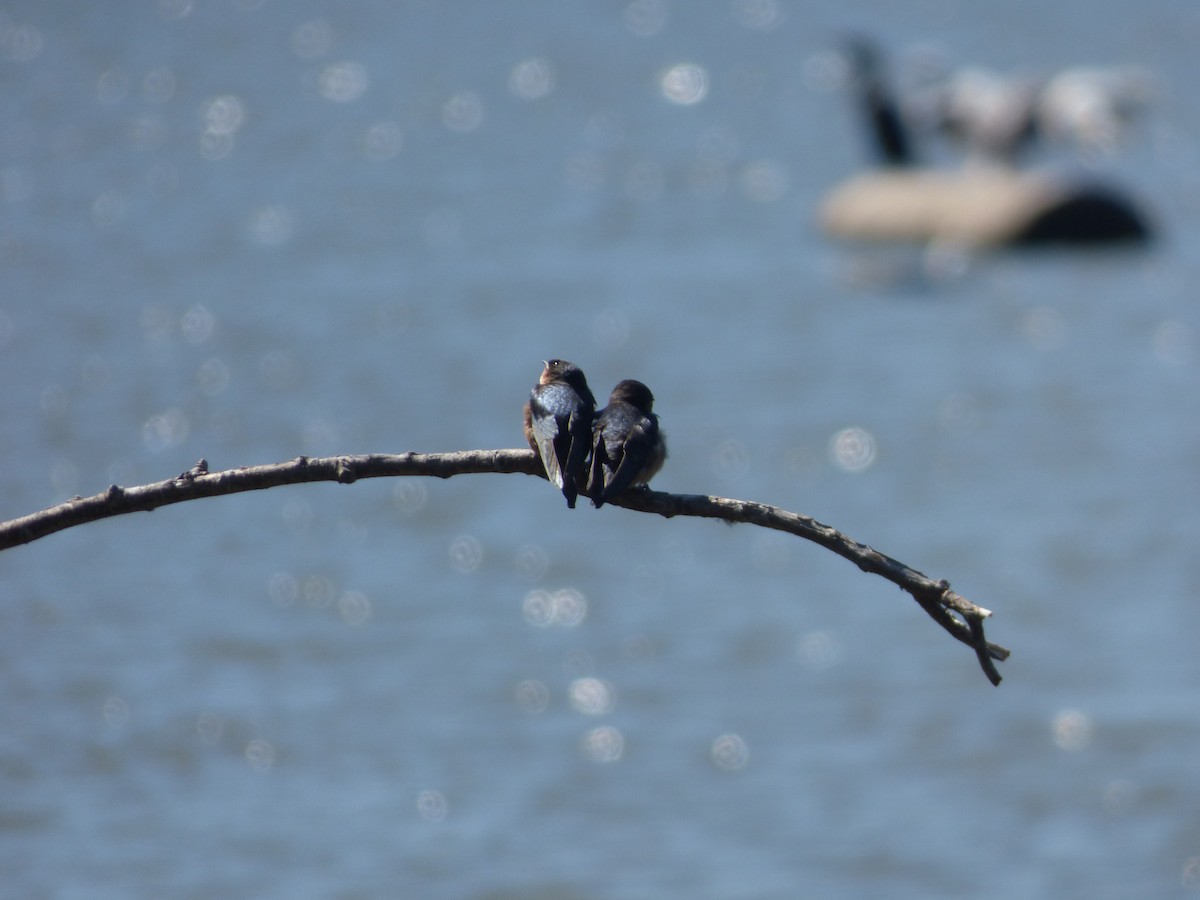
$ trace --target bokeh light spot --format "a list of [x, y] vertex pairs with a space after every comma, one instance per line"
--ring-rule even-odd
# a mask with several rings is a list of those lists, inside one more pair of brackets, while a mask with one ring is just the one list
[[548, 708], [550, 700], [550, 692], [548, 688], [543, 682], [533, 679], [528, 679], [520, 682], [516, 687], [514, 693], [516, 705], [523, 712], [530, 715], [538, 715], [544, 712]]
[[732, 8], [735, 19], [743, 26], [749, 29], [761, 31], [769, 31], [781, 24], [785, 17], [778, 0], [734, 0]]
[[519, 548], [514, 559], [514, 566], [518, 574], [527, 579], [536, 580], [544, 576], [549, 567], [549, 557], [547, 552], [541, 545], [533, 544], [526, 544]]
[[421, 818], [431, 822], [439, 822], [445, 819], [448, 813], [448, 804], [445, 797], [439, 790], [423, 790], [418, 793], [416, 800], [416, 808]]
[[555, 82], [554, 70], [550, 62], [543, 58], [530, 58], [520, 62], [511, 70], [508, 81], [509, 90], [515, 96], [525, 100], [535, 100], [546, 96], [553, 90]]
[[318, 609], [326, 608], [332, 604], [336, 590], [334, 583], [330, 578], [319, 574], [310, 574], [304, 578], [302, 585], [302, 594], [306, 607]]
[[164, 104], [171, 100], [175, 95], [177, 84], [176, 76], [171, 69], [164, 67], [159, 67], [148, 72], [142, 79], [142, 94], [146, 102], [159, 105]]
[[526, 594], [522, 604], [522, 609], [524, 617], [528, 623], [536, 627], [547, 627], [553, 624], [554, 609], [552, 595], [548, 590], [536, 589]]
[[428, 491], [423, 482], [414, 478], [399, 479], [393, 490], [393, 500], [397, 508], [405, 514], [411, 514], [419, 511], [425, 506], [428, 500]]
[[826, 93], [842, 90], [850, 80], [850, 68], [848, 60], [843, 54], [833, 50], [817, 52], [806, 59], [803, 66], [802, 77], [806, 86], [813, 90]]
[[339, 597], [337, 605], [339, 614], [345, 623], [352, 626], [359, 626], [365, 624], [370, 618], [372, 614], [372, 605], [370, 599], [364, 594], [358, 591], [347, 590]]
[[471, 91], [460, 91], [448, 99], [442, 107], [442, 120], [444, 125], [451, 130], [460, 133], [469, 133], [475, 131], [482, 125], [484, 117], [484, 107], [482, 99], [479, 95]]
[[291, 47], [294, 54], [302, 59], [314, 60], [328, 53], [333, 43], [333, 30], [328, 22], [321, 20], [311, 20], [296, 26], [291, 35]]
[[180, 329], [183, 337], [188, 343], [200, 344], [208, 340], [214, 332], [216, 327], [216, 318], [208, 308], [202, 305], [196, 305], [185, 312], [181, 318]]
[[581, 592], [573, 588], [564, 588], [553, 593], [554, 616], [555, 624], [565, 627], [576, 627], [585, 619], [587, 612], [587, 600]]
[[146, 339], [155, 343], [164, 342], [170, 338], [174, 331], [176, 324], [176, 317], [167, 307], [156, 305], [150, 305], [143, 308], [139, 317], [139, 321]]
[[193, 10], [193, 4], [192, 0], [159, 0], [158, 7], [159, 13], [162, 18], [169, 20], [175, 20], [185, 18], [191, 14]]
[[837, 466], [850, 473], [860, 473], [871, 467], [876, 460], [877, 450], [875, 438], [869, 431], [860, 427], [849, 427], [836, 432], [830, 440], [828, 448], [830, 459]]
[[41, 53], [45, 43], [43, 34], [37, 26], [27, 24], [3, 27], [0, 31], [0, 45], [6, 58], [14, 62], [28, 62], [34, 60]]
[[552, 592], [541, 589], [532, 590], [525, 596], [522, 606], [523, 615], [528, 623], [537, 627], [576, 627], [585, 619], [587, 611], [587, 602], [585, 596], [577, 590], [570, 587]]
[[613, 763], [618, 761], [623, 757], [625, 741], [622, 733], [616, 728], [612, 726], [601, 726], [588, 731], [581, 740], [581, 748], [585, 756], [592, 761], [600, 763]]
[[660, 81], [660, 89], [666, 100], [679, 105], [694, 105], [701, 102], [706, 98], [709, 88], [709, 79], [707, 71], [702, 67], [693, 63], [680, 63], [669, 68], [662, 75]]
[[459, 572], [468, 573], [475, 571], [482, 563], [484, 554], [482, 545], [476, 538], [470, 535], [460, 535], [453, 540], [450, 546], [449, 554], [452, 567]]
[[806, 667], [816, 670], [821, 670], [831, 668], [840, 662], [843, 654], [842, 645], [829, 632], [818, 630], [809, 633], [800, 638], [797, 645], [797, 655], [799, 659]]
[[382, 121], [371, 126], [367, 131], [364, 142], [365, 154], [371, 159], [377, 161], [385, 161], [393, 158], [399, 154], [403, 147], [404, 142], [402, 129], [398, 124], [392, 121]]
[[151, 452], [158, 452], [182, 443], [186, 438], [190, 429], [189, 419], [180, 409], [174, 408], [150, 417], [143, 423], [142, 432], [144, 444]]
[[264, 773], [269, 771], [275, 764], [277, 755], [274, 746], [267, 740], [260, 738], [255, 738], [248, 742], [245, 751], [245, 756], [251, 767], [257, 772]]
[[114, 727], [121, 727], [128, 723], [131, 713], [128, 702], [118, 695], [109, 695], [102, 704], [102, 714], [107, 724]]
[[1195, 855], [1186, 859], [1181, 869], [1180, 879], [1182, 888], [1193, 888], [1200, 887], [1200, 855]]
[[224, 731], [224, 722], [218, 714], [211, 712], [204, 712], [197, 718], [196, 727], [197, 734], [202, 742], [209, 745], [215, 745], [220, 741]]
[[667, 16], [667, 8], [665, 0], [634, 0], [625, 7], [622, 16], [622, 23], [629, 32], [639, 37], [649, 37], [661, 31], [666, 24]]
[[208, 161], [218, 161], [227, 157], [232, 153], [234, 146], [234, 137], [232, 133], [224, 134], [211, 131], [204, 131], [201, 135], [199, 141], [199, 151], [202, 158]]
[[1085, 749], [1091, 742], [1093, 730], [1093, 723], [1091, 718], [1081, 711], [1070, 709], [1066, 709], [1056, 714], [1052, 723], [1052, 734], [1054, 742], [1061, 750], [1076, 752]]
[[291, 238], [294, 230], [294, 223], [292, 215], [286, 207], [272, 205], [257, 209], [252, 213], [247, 226], [247, 234], [251, 241], [263, 246], [276, 246], [284, 244]]
[[719, 736], [713, 741], [710, 752], [712, 760], [718, 768], [728, 771], [740, 770], [748, 764], [749, 758], [749, 747], [745, 740], [737, 734], [732, 733]]
[[299, 597], [300, 589], [297, 580], [289, 572], [281, 571], [272, 575], [268, 582], [268, 596], [275, 605], [282, 607], [293, 605]]
[[195, 380], [198, 389], [206, 396], [212, 397], [220, 394], [228, 387], [231, 378], [228, 366], [222, 359], [214, 357], [204, 361], [197, 370]]
[[347, 61], [327, 65], [321, 72], [318, 78], [318, 89], [321, 96], [330, 101], [342, 103], [354, 101], [365, 93], [369, 85], [369, 79], [365, 68], [359, 63], [352, 61]]
[[202, 118], [205, 131], [215, 135], [231, 135], [237, 132], [245, 122], [246, 110], [243, 101], [235, 95], [220, 95], [205, 102], [202, 107]]
[[575, 710], [586, 715], [602, 715], [610, 713], [615, 707], [616, 701], [615, 689], [606, 681], [593, 677], [582, 677], [571, 681], [568, 691], [569, 701]]
[[747, 474], [751, 465], [749, 448], [744, 443], [733, 439], [728, 439], [717, 444], [712, 453], [713, 468], [718, 476], [730, 480], [738, 480]]
[[1103, 793], [1103, 802], [1106, 812], [1118, 815], [1127, 813], [1136, 800], [1138, 792], [1136, 784], [1132, 780], [1117, 778], [1105, 785]]
[[109, 106], [120, 102], [127, 96], [130, 84], [129, 76], [125, 71], [119, 68], [113, 68], [103, 71], [97, 80], [96, 90], [98, 101]]

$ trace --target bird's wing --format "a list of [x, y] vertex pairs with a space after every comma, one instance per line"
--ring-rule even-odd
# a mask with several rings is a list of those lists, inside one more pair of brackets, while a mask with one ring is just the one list
[[584, 463], [591, 446], [592, 431], [591, 424], [591, 417], [586, 410], [576, 410], [571, 415], [568, 421], [567, 434], [569, 441], [564, 461], [565, 471], [573, 478], [583, 470]]
[[601, 410], [593, 422], [593, 432], [592, 457], [589, 469], [588, 484], [593, 496], [593, 501], [602, 500], [602, 495], [604, 484], [605, 465], [608, 459], [607, 450], [607, 445], [604, 434], [603, 416], [605, 411]]
[[642, 419], [631, 428], [625, 438], [619, 464], [607, 480], [603, 492], [606, 499], [616, 497], [636, 482], [649, 457], [655, 437], [653, 424], [646, 419]]
[[560, 430], [558, 420], [554, 413], [542, 405], [536, 397], [531, 401], [531, 429], [547, 475], [550, 481], [560, 488], [564, 485], [557, 449]]

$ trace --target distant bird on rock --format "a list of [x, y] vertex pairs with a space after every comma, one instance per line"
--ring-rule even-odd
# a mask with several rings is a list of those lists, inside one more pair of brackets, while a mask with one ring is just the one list
[[872, 42], [864, 38], [853, 38], [848, 41], [847, 48], [850, 64], [850, 76], [868, 133], [869, 146], [881, 166], [908, 166], [916, 162], [908, 126], [884, 71], [880, 52]]
[[[877, 164], [834, 188], [822, 203], [819, 216], [822, 227], [833, 237], [856, 240], [939, 242], [966, 248], [1044, 244], [1091, 244], [1146, 241], [1154, 233], [1148, 217], [1124, 191], [1092, 174], [1082, 178], [1057, 171], [1018, 168], [1018, 155], [1042, 136], [1067, 137], [1090, 147], [1110, 147], [1121, 126], [1148, 96], [1145, 76], [1130, 70], [1067, 70], [1048, 80], [1008, 79], [975, 68], [931, 79], [914, 95], [898, 99], [885, 76], [880, 50], [868, 38], [854, 37], [845, 44], [855, 103], [866, 115], [867, 132]], [[918, 165], [915, 136], [934, 131], [959, 137], [970, 150], [970, 162], [987, 161], [985, 166], [932, 167]]]

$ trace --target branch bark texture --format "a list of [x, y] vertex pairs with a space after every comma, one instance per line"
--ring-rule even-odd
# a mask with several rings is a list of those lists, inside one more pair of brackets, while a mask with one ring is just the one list
[[[412, 476], [448, 477], [482, 473], [545, 475], [537, 456], [527, 448], [430, 453], [374, 454], [314, 458], [300, 457], [286, 462], [211, 472], [204, 460], [172, 479], [133, 487], [110, 486], [106, 491], [89, 497], [77, 497], [47, 509], [0, 523], [0, 551], [25, 544], [71, 527], [126, 513], [148, 511], [179, 502], [299, 483], [325, 481], [349, 484], [361, 478]], [[995, 686], [1002, 681], [994, 662], [1006, 660], [1010, 651], [985, 639], [983, 624], [992, 613], [952, 591], [947, 581], [937, 581], [809, 517], [762, 503], [697, 494], [676, 494], [635, 488], [608, 502], [626, 509], [668, 517], [685, 516], [719, 519], [729, 523], [743, 523], [785, 532], [814, 542], [853, 562], [862, 570], [889, 580], [911, 595], [926, 613], [953, 637], [972, 648], [985, 674]]]

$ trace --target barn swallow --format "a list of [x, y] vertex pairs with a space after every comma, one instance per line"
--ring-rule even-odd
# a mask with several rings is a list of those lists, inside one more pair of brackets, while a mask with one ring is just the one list
[[592, 439], [592, 424], [595, 412], [595, 399], [588, 387], [583, 371], [570, 362], [553, 358], [547, 362], [524, 410], [524, 431], [529, 445], [540, 457], [549, 480], [561, 489], [569, 508], [574, 508], [580, 487], [585, 485], [587, 476], [586, 462]]
[[610, 395], [607, 406], [597, 415], [593, 428], [593, 449], [590, 478], [590, 489], [593, 505], [598, 508], [634, 485], [646, 485], [662, 466], [667, 456], [665, 440], [659, 428], [658, 417], [652, 412], [653, 394], [643, 383], [635, 380], [623, 380], [616, 385]]

